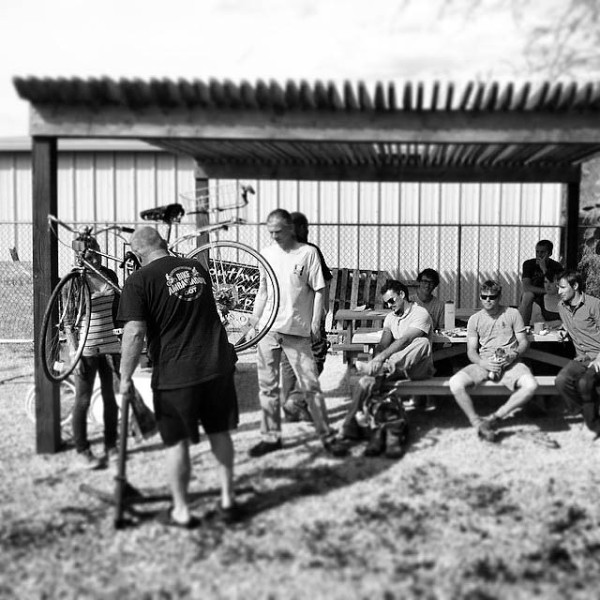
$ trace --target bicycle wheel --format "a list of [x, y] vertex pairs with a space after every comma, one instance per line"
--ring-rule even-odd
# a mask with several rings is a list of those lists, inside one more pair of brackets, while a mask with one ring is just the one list
[[[211, 278], [213, 292], [220, 316], [230, 341], [239, 352], [254, 345], [264, 337], [274, 323], [279, 306], [279, 288], [275, 274], [271, 266], [257, 251], [237, 241], [218, 241], [203, 245], [188, 254], [188, 258], [195, 258], [206, 266], [205, 256], [208, 256], [208, 271]], [[255, 329], [257, 334], [248, 340], [247, 336], [251, 329], [249, 318], [252, 314], [259, 286], [261, 272], [265, 274], [268, 290], [268, 301], [261, 319]]]
[[60, 280], [51, 296], [43, 318], [39, 348], [39, 353], [43, 369], [46, 375], [51, 381], [58, 382], [64, 380], [72, 373], [82, 354], [89, 330], [91, 310], [91, 299], [89, 287], [84, 273], [79, 271], [72, 271]]
[[[69, 424], [72, 418], [72, 414], [75, 398], [75, 385], [68, 379], [61, 382], [60, 397], [60, 422], [63, 427]], [[35, 387], [33, 384], [28, 390], [26, 397], [26, 413], [29, 420], [35, 423], [36, 419], [35, 408]]]

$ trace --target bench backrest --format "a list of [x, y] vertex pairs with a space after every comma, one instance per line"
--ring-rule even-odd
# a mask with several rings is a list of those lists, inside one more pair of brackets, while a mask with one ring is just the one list
[[[352, 309], [362, 306], [374, 309], [383, 309], [381, 294], [381, 289], [386, 280], [394, 278], [388, 271], [366, 270], [342, 268], [333, 268], [332, 272], [333, 278], [330, 284], [327, 329], [331, 332], [333, 319], [336, 311], [342, 309]], [[355, 324], [360, 327], [371, 327], [380, 324], [366, 319]], [[416, 282], [404, 282], [409, 288], [409, 293], [413, 293]], [[339, 324], [340, 328], [344, 328], [343, 324]]]

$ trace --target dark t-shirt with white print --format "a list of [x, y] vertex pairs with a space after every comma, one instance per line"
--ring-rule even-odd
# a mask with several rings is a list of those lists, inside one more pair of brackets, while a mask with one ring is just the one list
[[135, 272], [125, 281], [117, 316], [120, 321], [145, 321], [147, 326], [148, 352], [153, 364], [152, 385], [153, 389], [176, 389], [204, 382], [232, 372], [237, 359], [234, 348], [229, 342], [215, 305], [210, 279], [208, 274], [197, 260], [166, 256], [154, 261]]

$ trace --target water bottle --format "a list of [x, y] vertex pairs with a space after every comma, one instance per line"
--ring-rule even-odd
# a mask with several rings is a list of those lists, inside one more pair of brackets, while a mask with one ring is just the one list
[[444, 326], [446, 330], [453, 330], [455, 327], [455, 306], [453, 301], [446, 301], [445, 304], [444, 322]]

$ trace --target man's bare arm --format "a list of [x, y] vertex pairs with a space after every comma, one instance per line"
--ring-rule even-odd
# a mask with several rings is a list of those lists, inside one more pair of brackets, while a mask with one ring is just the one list
[[128, 321], [125, 326], [123, 335], [121, 353], [120, 378], [120, 393], [127, 393], [131, 387], [133, 374], [138, 364], [143, 346], [146, 333], [146, 325], [145, 321]]

